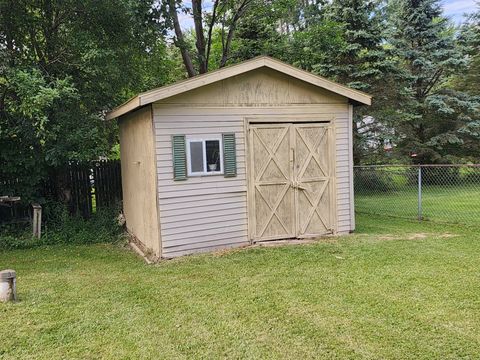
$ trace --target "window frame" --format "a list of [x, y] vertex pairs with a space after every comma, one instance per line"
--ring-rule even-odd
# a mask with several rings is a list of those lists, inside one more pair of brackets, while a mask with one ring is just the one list
[[[196, 136], [186, 136], [186, 144], [187, 176], [191, 177], [204, 176], [224, 175], [223, 152], [223, 144], [222, 135], [217, 136], [200, 137]], [[207, 171], [208, 163], [207, 165], [206, 142], [209, 141], [219, 141], [219, 153], [220, 171]], [[192, 172], [191, 150], [191, 146], [189, 145], [193, 142], [202, 142], [203, 160], [203, 172]]]

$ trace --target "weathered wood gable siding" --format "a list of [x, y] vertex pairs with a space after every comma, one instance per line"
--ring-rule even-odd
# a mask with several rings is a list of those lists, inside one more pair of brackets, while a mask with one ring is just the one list
[[[287, 117], [325, 115], [335, 118], [336, 132], [338, 232], [348, 232], [350, 228], [349, 152], [351, 148], [349, 132], [349, 106], [346, 98], [308, 85], [300, 81], [268, 69], [263, 71], [256, 71], [224, 80], [218, 83], [158, 102], [153, 105], [156, 145], [158, 192], [162, 233], [162, 256], [173, 257], [195, 252], [212, 250], [217, 248], [239, 246], [248, 244], [246, 153], [245, 117], [278, 116]], [[230, 131], [236, 133], [238, 176], [231, 179], [220, 176], [191, 177], [184, 181], [173, 181], [171, 136], [175, 134], [213, 136]]]
[[120, 143], [123, 201], [123, 209], [126, 219], [127, 230], [140, 241], [146, 249], [153, 251], [155, 255], [160, 256], [160, 234], [157, 201], [155, 195], [157, 187], [155, 160], [155, 154], [152, 117], [150, 105], [121, 117], [119, 124], [120, 132]]
[[254, 70], [244, 74], [231, 77], [213, 84], [208, 85], [161, 101], [164, 104], [178, 104], [220, 106], [250, 106], [259, 107], [273, 105], [277, 106], [299, 104], [332, 104], [347, 103], [347, 98], [317, 87], [269, 68]]

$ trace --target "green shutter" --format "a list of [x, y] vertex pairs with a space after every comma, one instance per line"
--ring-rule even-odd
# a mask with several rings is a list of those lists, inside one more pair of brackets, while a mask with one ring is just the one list
[[229, 133], [227, 134], [223, 134], [223, 142], [224, 164], [224, 177], [236, 177], [237, 173], [236, 154], [235, 133]]
[[185, 135], [173, 135], [172, 138], [173, 163], [174, 179], [175, 181], [182, 180], [187, 180], [186, 158], [185, 139]]

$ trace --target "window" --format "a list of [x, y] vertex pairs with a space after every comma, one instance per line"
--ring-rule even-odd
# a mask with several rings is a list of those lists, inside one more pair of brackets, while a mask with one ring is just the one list
[[223, 158], [221, 138], [211, 138], [207, 139], [189, 138], [187, 141], [187, 150], [188, 176], [208, 175], [223, 174]]

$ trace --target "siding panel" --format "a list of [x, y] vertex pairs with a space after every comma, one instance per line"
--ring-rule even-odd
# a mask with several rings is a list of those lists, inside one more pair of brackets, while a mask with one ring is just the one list
[[[264, 115], [281, 117], [288, 121], [296, 116], [317, 114], [335, 119], [336, 139], [336, 154], [337, 232], [346, 232], [350, 230], [350, 199], [349, 182], [350, 166], [349, 155], [352, 147], [349, 141], [349, 113], [347, 104], [327, 104], [319, 106], [234, 107], [183, 106], [160, 104], [154, 104], [155, 151], [157, 155], [157, 172], [163, 252], [164, 257], [173, 257], [195, 252], [209, 251], [220, 248], [240, 246], [248, 243], [246, 138], [244, 132], [244, 117], [260, 117]], [[209, 137], [231, 132], [235, 133], [238, 176], [230, 178], [215, 176], [191, 177], [182, 182], [173, 182], [171, 136], [177, 134]]]
[[[165, 235], [165, 242], [164, 246], [171, 240], [181, 240], [185, 244], [193, 244], [204, 241], [206, 239], [213, 238], [220, 235], [224, 236], [228, 236], [232, 232], [245, 232], [245, 225], [241, 224], [239, 225], [232, 225], [227, 229], [223, 231], [215, 231], [213, 235], [211, 229], [194, 231], [182, 233], [174, 233], [169, 235]], [[217, 227], [213, 229], [218, 229]]]
[[[199, 207], [206, 205], [210, 206], [215, 205], [220, 203], [232, 202], [230, 203], [239, 202], [246, 202], [246, 194], [243, 194], [243, 197], [236, 193], [225, 193], [223, 194], [218, 194], [213, 198], [208, 194], [195, 197], [195, 202], [191, 202], [193, 200], [187, 197], [165, 198], [162, 202], [164, 208], [173, 209], [179, 209]], [[187, 203], [188, 205], [182, 204]]]
[[[248, 235], [245, 230], [236, 230], [238, 231], [233, 231], [222, 233], [214, 234], [209, 236], [207, 241], [212, 241], [226, 239], [236, 238], [240, 238], [244, 237]], [[198, 237], [196, 235], [188, 237], [184, 236], [178, 239], [170, 238], [169, 237], [169, 241], [166, 243], [166, 247], [170, 247], [168, 248], [184, 245], [193, 241], [197, 244], [201, 244], [203, 242], [198, 241]], [[189, 239], [191, 241], [185, 241]]]
[[[181, 109], [177, 109], [174, 115], [166, 115], [162, 112], [155, 112], [154, 118], [155, 122], [157, 163], [158, 194], [161, 211], [160, 216], [162, 222], [163, 256], [172, 257], [224, 247], [230, 247], [248, 244], [245, 148], [244, 121], [242, 116], [225, 115], [223, 111], [217, 116], [188, 115]], [[236, 146], [237, 176], [226, 179], [223, 175], [190, 177], [184, 182], [173, 182], [171, 135], [176, 134], [192, 135], [202, 137], [217, 136], [223, 133], [235, 133]]]
[[[163, 217], [162, 224], [165, 224], [164, 229], [168, 229], [167, 224], [171, 223], [176, 224], [180, 223], [183, 221], [192, 221], [192, 215], [195, 214], [195, 221], [199, 220], [199, 223], [205, 222], [205, 219], [210, 219], [210, 220], [216, 216], [216, 221], [218, 221], [223, 217], [229, 215], [245, 215], [245, 208], [239, 204], [232, 204], [235, 206], [231, 206], [231, 204], [220, 204], [215, 207], [215, 210], [211, 210], [206, 212], [204, 208], [189, 211], [186, 215], [184, 210], [177, 211], [177, 215], [173, 215], [173, 211], [170, 212], [172, 215]], [[182, 211], [181, 215], [180, 211]]]
[[337, 212], [337, 232], [344, 233], [354, 230], [351, 219], [351, 200], [353, 196], [350, 186], [351, 167], [353, 166], [351, 154], [353, 149], [353, 145], [351, 142], [351, 127], [350, 122], [352, 121], [349, 110], [349, 106], [347, 105], [342, 110], [341, 114], [337, 114], [335, 126], [336, 130], [336, 166]]

